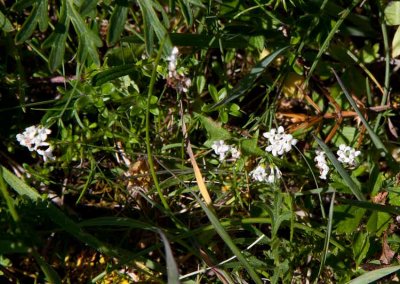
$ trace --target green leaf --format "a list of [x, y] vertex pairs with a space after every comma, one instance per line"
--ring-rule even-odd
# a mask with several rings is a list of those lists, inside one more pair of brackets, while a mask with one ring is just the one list
[[51, 71], [54, 71], [60, 66], [64, 59], [65, 49], [67, 37], [68, 36], [69, 24], [70, 22], [67, 16], [67, 10], [68, 8], [64, 1], [61, 7], [60, 19], [59, 21], [55, 26], [55, 28], [52, 34], [43, 42], [42, 47], [45, 48], [51, 47], [51, 51], [49, 56], [49, 60], [48, 64]]
[[5, 32], [10, 32], [14, 29], [11, 23], [7, 17], [0, 11], [0, 28]]
[[313, 135], [316, 141], [322, 149], [326, 154], [328, 158], [332, 163], [338, 172], [354, 195], [358, 200], [366, 200], [361, 191], [361, 189], [359, 185], [351, 178], [338, 160], [337, 160], [335, 156], [326, 144], [317, 137]]
[[391, 219], [391, 215], [385, 212], [381, 212], [373, 211], [367, 223], [367, 228], [368, 232], [369, 232], [378, 236], [379, 236], [387, 229], [390, 224]]
[[166, 29], [160, 21], [152, 5], [153, 1], [143, 0], [137, 0], [138, 3], [141, 9], [143, 17], [144, 24], [145, 40], [147, 52], [150, 54], [153, 49], [153, 32], [155, 33], [159, 41], [162, 42], [166, 38], [164, 45], [164, 53], [169, 54], [172, 49], [172, 45], [170, 40]]
[[332, 230], [333, 219], [334, 211], [335, 195], [335, 191], [332, 195], [330, 205], [327, 227], [324, 243], [324, 247], [322, 253], [320, 265], [317, 279], [318, 279], [322, 272], [325, 265], [326, 259], [328, 254], [330, 238], [331, 238]]
[[265, 151], [264, 151], [258, 147], [258, 134], [257, 132], [255, 136], [249, 139], [244, 139], [240, 141], [240, 148], [243, 153], [243, 154], [248, 155], [259, 156], [263, 156], [265, 155]]
[[98, 0], [84, 0], [79, 8], [79, 12], [83, 18], [89, 14], [94, 10], [95, 10], [98, 2]]
[[358, 232], [357, 233], [353, 242], [353, 246], [352, 247], [353, 251], [354, 259], [358, 267], [360, 265], [367, 255], [368, 252], [370, 247], [370, 241], [368, 233]]
[[127, 19], [129, 7], [128, 6], [116, 5], [111, 16], [109, 27], [107, 35], [107, 41], [108, 45], [113, 45], [119, 40], [124, 28]]
[[171, 247], [164, 233], [160, 230], [158, 230], [159, 235], [160, 235], [165, 248], [165, 254], [167, 267], [168, 283], [171, 284], [180, 283], [179, 276], [178, 267], [174, 258], [173, 255]]
[[37, 0], [19, 0], [21, 1], [16, 1], [11, 8], [14, 11], [21, 12], [22, 10], [34, 5]]
[[33, 33], [36, 27], [38, 21], [39, 15], [39, 6], [40, 4], [35, 3], [29, 16], [24, 23], [21, 28], [17, 33], [15, 39], [16, 44], [20, 44], [26, 41]]
[[92, 84], [96, 86], [99, 86], [105, 83], [123, 76], [131, 74], [138, 72], [136, 66], [134, 65], [120, 65], [122, 66], [118, 66], [112, 67], [106, 70], [95, 75], [92, 80]]
[[202, 116], [204, 115], [197, 114], [197, 116], [202, 124], [205, 128], [208, 134], [209, 138], [205, 143], [206, 147], [211, 145], [213, 141], [223, 140], [227, 140], [231, 138], [231, 134], [219, 124], [208, 117]]
[[392, 58], [394, 58], [400, 55], [400, 26], [399, 26], [396, 31], [393, 37], [392, 44]]
[[334, 214], [335, 216], [335, 220], [336, 233], [340, 234], [343, 233], [350, 234], [356, 231], [363, 217], [365, 216], [366, 210], [362, 208], [359, 208], [347, 205], [340, 205], [336, 206]]
[[85, 62], [88, 56], [92, 60], [95, 65], [100, 65], [100, 61], [98, 53], [97, 48], [102, 46], [102, 42], [98, 35], [88, 27], [84, 21], [81, 16], [75, 8], [72, 1], [67, 1], [67, 7], [68, 5], [67, 13], [70, 18], [75, 30], [78, 34], [79, 42], [77, 53], [77, 57], [78, 61], [82, 63]]
[[39, 17], [38, 20], [39, 30], [42, 32], [46, 31], [49, 24], [48, 9], [48, 0], [42, 0], [39, 5], [38, 10]]
[[60, 284], [62, 283], [61, 279], [55, 270], [45, 261], [43, 257], [36, 252], [35, 251], [32, 253], [35, 259], [35, 260], [39, 265], [41, 269], [45, 275], [48, 284], [49, 283]]
[[261, 284], [263, 283], [253, 268], [246, 259], [241, 252], [234, 243], [232, 239], [226, 231], [215, 214], [213, 212], [197, 195], [193, 193], [193, 194], [203, 210], [206, 214], [208, 218], [215, 230], [228, 247], [241, 263], [245, 269], [246, 269], [253, 281], [253, 283]]
[[400, 2], [398, 1], [392, 1], [390, 2], [389, 2], [384, 11], [386, 25], [400, 25]]
[[211, 111], [216, 109], [227, 104], [240, 97], [245, 95], [248, 90], [252, 87], [257, 78], [259, 78], [263, 73], [271, 62], [289, 48], [288, 46], [277, 50], [272, 53], [262, 60], [261, 62], [257, 63], [255, 67], [253, 67], [249, 74], [245, 76], [233, 90], [229, 93], [227, 97], [211, 106], [209, 110]]
[[388, 267], [378, 269], [373, 271], [370, 271], [350, 281], [349, 284], [366, 284], [371, 283], [389, 275], [399, 270], [400, 270], [400, 265], [396, 266]]
[[187, 25], [191, 26], [193, 23], [193, 17], [190, 5], [187, 1], [179, 0], [177, 0], [178, 3], [181, 9], [181, 11], [184, 17], [187, 24]]

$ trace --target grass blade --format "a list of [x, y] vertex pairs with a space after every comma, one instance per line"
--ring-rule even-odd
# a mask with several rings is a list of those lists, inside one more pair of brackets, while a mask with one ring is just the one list
[[353, 180], [348, 174], [346, 171], [329, 148], [324, 142], [314, 135], [313, 135], [315, 139], [324, 152], [325, 152], [327, 156], [334, 166], [349, 188], [358, 200], [365, 201], [366, 199], [363, 195], [361, 191], [361, 189]]
[[177, 265], [175, 260], [173, 256], [172, 250], [168, 241], [168, 240], [163, 232], [159, 229], [158, 232], [161, 237], [163, 244], [164, 242], [166, 260], [167, 266], [168, 283], [171, 284], [179, 283], [179, 274]]
[[371, 139], [375, 146], [382, 155], [382, 153], [386, 156], [388, 156], [388, 151], [380, 139], [372, 129], [359, 109], [356, 103], [348, 92], [343, 83], [339, 77], [334, 69], [332, 69], [333, 72], [340, 86], [346, 97], [355, 111], [367, 130], [371, 138]]
[[322, 272], [322, 270], [325, 265], [326, 260], [329, 248], [330, 239], [332, 231], [333, 217], [334, 210], [335, 196], [335, 191], [332, 195], [330, 205], [328, 217], [328, 221], [325, 239], [324, 242], [324, 246], [321, 258], [321, 261], [319, 270], [318, 275], [316, 279], [318, 279]]
[[234, 243], [229, 235], [225, 230], [221, 224], [217, 217], [203, 201], [194, 193], [193, 194], [205, 213], [216, 231], [233, 253], [242, 264], [249, 274], [252, 279], [253, 279], [254, 283], [261, 284], [263, 283], [257, 274], [249, 263]]
[[399, 270], [400, 270], [400, 265], [396, 265], [398, 266], [387, 267], [368, 272], [350, 281], [349, 284], [364, 284], [371, 283], [380, 279], [386, 276]]

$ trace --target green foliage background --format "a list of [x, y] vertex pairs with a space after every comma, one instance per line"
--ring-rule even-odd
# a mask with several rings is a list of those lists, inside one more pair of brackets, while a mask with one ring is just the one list
[[[393, 280], [398, 269], [400, 198], [398, 128], [399, 123], [398, 64], [400, 29], [400, 2], [311, 0], [231, 1], [181, 0], [174, 1], [21, 0], [0, 3], [0, 139], [0, 221], [0, 279], [15, 283], [110, 283], [150, 282], [165, 283], [303, 283], [307, 281], [322, 283], [369, 283], [380, 279]], [[39, 124], [51, 129], [51, 142], [56, 160], [44, 163], [39, 156], [18, 145], [15, 136], [29, 126]], [[261, 133], [283, 124], [299, 141], [295, 150], [280, 160], [265, 152], [266, 143]], [[267, 185], [251, 181], [249, 174], [259, 161], [280, 167], [283, 181]], [[168, 59], [174, 46], [179, 47], [178, 78], [191, 78], [190, 92], [176, 91], [177, 82], [168, 79]], [[235, 162], [219, 161], [210, 148], [216, 140], [225, 140], [241, 149], [242, 157]], [[356, 168], [345, 168], [336, 158], [334, 152], [344, 142], [364, 152]], [[317, 180], [318, 172], [313, 161], [317, 148], [325, 151], [333, 169], [328, 180]], [[197, 170], [187, 157], [189, 140], [212, 201], [209, 205], [195, 176]]]

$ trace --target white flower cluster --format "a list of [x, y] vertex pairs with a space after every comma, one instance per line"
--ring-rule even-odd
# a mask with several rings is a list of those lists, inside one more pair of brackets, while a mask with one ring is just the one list
[[179, 74], [176, 69], [177, 67], [177, 61], [179, 53], [179, 51], [177, 47], [173, 47], [170, 56], [168, 56], [166, 60], [169, 61], [168, 68], [168, 83], [173, 87], [179, 92], [184, 92], [184, 93], [188, 92], [189, 89], [191, 85], [191, 79], [182, 74]]
[[219, 141], [215, 141], [211, 147], [214, 150], [215, 154], [219, 156], [219, 159], [222, 163], [223, 159], [224, 161], [230, 152], [231, 156], [231, 157], [233, 160], [237, 160], [240, 156], [241, 154], [239, 150], [235, 147], [231, 145], [227, 145], [223, 140], [217, 140]]
[[264, 133], [263, 136], [268, 139], [269, 143], [269, 145], [266, 149], [267, 152], [271, 152], [273, 156], [281, 156], [285, 153], [289, 152], [292, 148], [292, 146], [296, 145], [297, 141], [291, 134], [285, 134], [284, 132], [284, 128], [281, 126], [279, 126], [278, 129], [273, 128], [268, 132]]
[[281, 178], [282, 174], [280, 170], [275, 166], [270, 165], [269, 167], [269, 171], [267, 173], [266, 169], [266, 165], [260, 164], [254, 170], [249, 173], [253, 180], [260, 182], [273, 183], [277, 180]]
[[[361, 154], [361, 152], [357, 151], [353, 148], [344, 144], [340, 144], [338, 152], [337, 150], [338, 160], [338, 161], [342, 163], [344, 166], [348, 166], [353, 167], [356, 165], [355, 158]], [[326, 179], [329, 171], [329, 167], [326, 160], [325, 156], [325, 152], [321, 151], [322, 150], [317, 150], [316, 153], [317, 155], [314, 159], [315, 162], [317, 162], [317, 167], [320, 171], [320, 178], [322, 179]]]
[[361, 154], [361, 152], [359, 151], [357, 151], [353, 148], [344, 144], [342, 144], [339, 146], [339, 150], [337, 152], [338, 157], [338, 161], [342, 162], [344, 165], [355, 166], [355, 158]]
[[317, 162], [317, 168], [318, 168], [320, 172], [320, 176], [318, 176], [322, 179], [327, 179], [327, 175], [329, 172], [329, 167], [327, 164], [326, 158], [325, 156], [325, 152], [318, 150], [316, 152], [317, 156], [313, 160]]
[[53, 160], [55, 159], [52, 152], [52, 148], [48, 142], [46, 142], [47, 138], [47, 135], [51, 133], [51, 130], [41, 126], [35, 127], [37, 126], [31, 126], [27, 128], [22, 134], [16, 134], [16, 138], [20, 145], [27, 147], [31, 151], [35, 151], [42, 156], [45, 162], [48, 160]]

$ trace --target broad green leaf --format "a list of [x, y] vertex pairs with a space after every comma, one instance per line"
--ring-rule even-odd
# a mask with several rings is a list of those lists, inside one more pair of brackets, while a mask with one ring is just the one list
[[7, 17], [0, 11], [0, 29], [1, 29], [5, 32], [10, 32], [14, 29], [11, 23]]
[[229, 92], [227, 97], [211, 106], [209, 110], [211, 111], [216, 109], [227, 104], [240, 97], [244, 96], [247, 92], [253, 85], [257, 78], [259, 78], [273, 60], [275, 59], [290, 47], [284, 47], [275, 51], [269, 55], [260, 62], [253, 67], [249, 74], [242, 79], [239, 83], [233, 90]]
[[391, 274], [399, 270], [400, 270], [400, 265], [396, 266], [394, 266], [377, 269], [373, 271], [366, 272], [366, 273], [350, 281], [348, 284], [366, 284], [374, 282]]
[[400, 25], [400, 1], [393, 1], [389, 2], [384, 11], [386, 25]]
[[213, 120], [208, 117], [198, 114], [197, 116], [202, 124], [205, 128], [208, 134], [209, 138], [206, 142], [205, 145], [210, 147], [213, 141], [223, 140], [227, 140], [231, 138], [231, 134], [219, 124]]
[[241, 140], [240, 141], [240, 148], [243, 153], [244, 154], [249, 155], [260, 156], [264, 156], [266, 152], [259, 148], [258, 145], [258, 132], [254, 137]]
[[124, 28], [127, 19], [129, 7], [128, 6], [116, 5], [111, 16], [109, 27], [107, 35], [107, 41], [108, 45], [113, 45], [119, 40]]
[[112, 67], [95, 75], [92, 80], [93, 85], [98, 86], [99, 86], [105, 83], [123, 76], [131, 74], [138, 72], [137, 67], [133, 65], [120, 65], [122, 66], [118, 66]]
[[392, 44], [392, 58], [394, 58], [400, 55], [400, 26], [399, 26], [396, 31], [393, 37]]
[[371, 233], [376, 235], [379, 236], [387, 229], [390, 224], [391, 219], [391, 215], [385, 212], [381, 212], [373, 211], [367, 223], [367, 230]]
[[35, 29], [40, 16], [39, 13], [39, 4], [36, 3], [33, 7], [31, 12], [29, 16], [25, 21], [21, 28], [17, 33], [15, 38], [15, 42], [18, 44], [25, 42], [33, 33]]
[[336, 229], [335, 232], [339, 234], [342, 233], [350, 234], [356, 231], [363, 217], [365, 216], [366, 210], [362, 208], [359, 208], [347, 205], [338, 205], [335, 209], [334, 215], [336, 220], [334, 220]]

